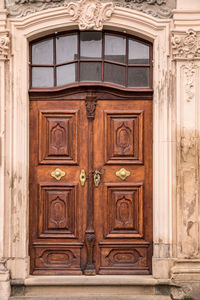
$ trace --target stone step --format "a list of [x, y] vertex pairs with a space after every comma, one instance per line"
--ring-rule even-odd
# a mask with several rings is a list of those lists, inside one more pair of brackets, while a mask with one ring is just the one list
[[74, 276], [35, 276], [37, 277], [32, 276], [24, 280], [11, 280], [12, 290], [10, 300], [89, 300], [171, 300], [169, 295], [170, 287], [168, 280], [162, 281], [155, 279], [151, 276], [114, 276], [83, 276], [78, 277]]
[[171, 297], [166, 295], [107, 295], [79, 295], [73, 296], [69, 295], [67, 296], [58, 296], [60, 297], [52, 296], [14, 296], [9, 298], [9, 300], [171, 300]]

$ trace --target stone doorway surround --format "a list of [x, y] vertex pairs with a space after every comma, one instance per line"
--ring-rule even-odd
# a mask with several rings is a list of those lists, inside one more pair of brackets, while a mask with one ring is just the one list
[[28, 96], [29, 80], [29, 41], [56, 31], [77, 29], [81, 23], [87, 27], [92, 22], [90, 29], [100, 30], [102, 25], [105, 29], [120, 31], [135, 35], [151, 41], [154, 46], [154, 68], [153, 83], [154, 89], [153, 112], [153, 212], [154, 232], [153, 277], [160, 280], [169, 280], [183, 285], [183, 289], [172, 291], [178, 300], [184, 293], [190, 293], [191, 285], [198, 286], [200, 279], [200, 262], [199, 201], [199, 150], [200, 108], [199, 102], [200, 94], [199, 82], [200, 76], [200, 5], [198, 0], [190, 0], [190, 8], [184, 4], [184, 0], [177, 0], [177, 9], [173, 11], [173, 19], [158, 19], [137, 11], [111, 5], [101, 14], [99, 22], [94, 18], [88, 21], [84, 11], [84, 7], [75, 2], [68, 6], [48, 9], [25, 17], [17, 18], [7, 18], [7, 12], [4, 7], [4, 1], [0, 2], [0, 138], [0, 191], [0, 290], [3, 291], [0, 299], [4, 300], [8, 299], [10, 292], [10, 280], [26, 280], [30, 277], [29, 272], [28, 238], [29, 222], [28, 210], [29, 200], [28, 182], [29, 178], [29, 114], [29, 100]]

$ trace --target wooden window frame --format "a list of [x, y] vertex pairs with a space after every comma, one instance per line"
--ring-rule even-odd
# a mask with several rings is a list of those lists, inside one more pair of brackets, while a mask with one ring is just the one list
[[[29, 91], [32, 92], [57, 91], [69, 88], [87, 85], [91, 85], [104, 86], [122, 90], [134, 91], [153, 92], [152, 85], [153, 87], [153, 46], [151, 42], [145, 40], [135, 36], [115, 31], [105, 30], [107, 31], [102, 31], [102, 55], [101, 59], [80, 59], [80, 35], [81, 31], [74, 30], [72, 31], [68, 31], [56, 33], [40, 38], [31, 42], [29, 50], [30, 52], [30, 68], [29, 66], [30, 84]], [[68, 35], [77, 33], [77, 60], [69, 61], [63, 62], [65, 63], [56, 64], [56, 38], [60, 36]], [[122, 63], [105, 59], [104, 57], [105, 49], [105, 34], [110, 34], [118, 36], [124, 36], [126, 39], [126, 62]], [[33, 44], [53, 38], [53, 64], [32, 64], [32, 48]], [[143, 44], [149, 46], [149, 64], [128, 64], [128, 45], [129, 39], [134, 40]], [[32, 67], [54, 67], [54, 87], [32, 87]], [[128, 87], [128, 67], [149, 67], [149, 87]], [[101, 81], [80, 81], [80, 62], [101, 62], [101, 68], [102, 66], [101, 75]], [[56, 67], [72, 64], [73, 63], [77, 63], [78, 72], [77, 73], [77, 81], [69, 84], [58, 86], [57, 85]], [[104, 63], [107, 63], [125, 67], [125, 85], [122, 85], [104, 81]]]

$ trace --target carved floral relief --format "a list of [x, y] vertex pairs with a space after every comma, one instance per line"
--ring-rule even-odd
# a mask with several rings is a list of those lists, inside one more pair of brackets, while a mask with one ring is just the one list
[[[97, 1], [83, 0], [79, 2], [75, 0], [72, 4], [69, 0], [6, 0], [6, 7], [9, 13], [9, 16], [14, 16], [19, 17], [26, 16], [30, 14], [50, 8], [64, 6], [70, 8], [70, 14], [74, 14], [72, 16], [82, 24], [83, 21], [84, 27], [87, 23], [87, 29], [93, 28], [95, 26], [99, 30], [101, 22], [106, 18], [109, 18], [111, 15], [113, 6], [123, 7], [133, 9], [150, 15], [154, 17], [162, 18], [163, 19], [172, 17], [172, 11], [176, 6], [176, 0], [112, 0], [109, 4], [103, 1]], [[90, 24], [93, 25], [91, 28]], [[82, 14], [84, 16], [82, 19]]]
[[9, 45], [9, 38], [6, 34], [6, 36], [0, 36], [0, 58], [6, 59], [8, 57]]
[[200, 58], [200, 36], [192, 29], [188, 29], [188, 32], [187, 30], [186, 35], [182, 36], [173, 35], [172, 38], [172, 45], [173, 55], [175, 59], [179, 58], [181, 59], [185, 59], [192, 60], [190, 59]]
[[185, 81], [185, 91], [187, 102], [191, 102], [194, 97], [194, 83], [196, 72], [196, 67], [194, 63], [192, 62], [191, 62], [185, 67], [184, 71]]

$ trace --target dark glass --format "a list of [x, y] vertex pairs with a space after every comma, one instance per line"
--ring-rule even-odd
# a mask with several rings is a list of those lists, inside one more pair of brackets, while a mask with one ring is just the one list
[[32, 87], [39, 87], [37, 88], [44, 87], [53, 87], [54, 85], [54, 76], [53, 67], [33, 67], [32, 70]]
[[126, 67], [113, 64], [108, 63], [104, 63], [104, 80], [105, 82], [109, 82], [125, 86], [125, 68]]
[[128, 70], [128, 87], [149, 87], [149, 68], [147, 67], [129, 67]]
[[32, 47], [32, 64], [53, 64], [53, 39], [49, 39], [33, 44]]
[[98, 62], [81, 62], [80, 65], [80, 81], [101, 81], [101, 68], [102, 64]]
[[80, 58], [83, 59], [100, 59], [102, 56], [102, 33], [100, 32], [89, 32], [85, 31], [87, 32], [81, 32], [80, 35]]
[[70, 61], [75, 60], [77, 60], [77, 34], [73, 34], [69, 35], [56, 37], [56, 63], [59, 64]]
[[144, 43], [129, 39], [129, 48], [128, 63], [131, 64], [149, 64], [149, 46], [145, 44]]
[[71, 83], [76, 82], [77, 80], [77, 63], [73, 63], [71, 64], [60, 66], [56, 68], [57, 80], [57, 86], [65, 85]]
[[109, 60], [117, 62], [124, 63], [126, 62], [126, 38], [122, 36], [120, 36], [109, 34], [105, 34], [105, 54], [104, 58], [105, 60]]

